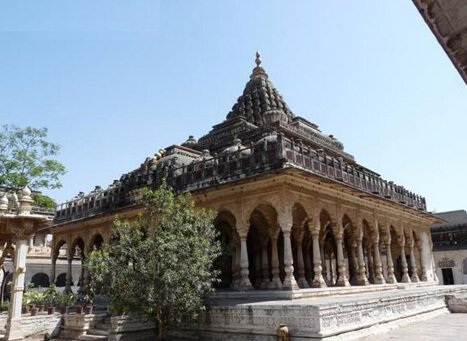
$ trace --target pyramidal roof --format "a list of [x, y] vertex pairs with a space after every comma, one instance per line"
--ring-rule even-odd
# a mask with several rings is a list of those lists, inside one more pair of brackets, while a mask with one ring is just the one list
[[265, 116], [271, 114], [280, 115], [286, 122], [283, 123], [290, 123], [295, 116], [283, 99], [281, 95], [270, 81], [267, 73], [261, 65], [261, 56], [257, 51], [255, 60], [256, 66], [253, 70], [249, 80], [244, 89], [242, 94], [238, 99], [227, 116], [227, 120], [240, 117], [257, 126], [263, 126], [265, 123]]

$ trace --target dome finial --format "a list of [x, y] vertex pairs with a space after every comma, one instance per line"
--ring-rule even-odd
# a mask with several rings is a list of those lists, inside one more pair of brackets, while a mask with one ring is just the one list
[[256, 57], [255, 62], [257, 66], [258, 68], [262, 62], [260, 52], [258, 51], [256, 51]]

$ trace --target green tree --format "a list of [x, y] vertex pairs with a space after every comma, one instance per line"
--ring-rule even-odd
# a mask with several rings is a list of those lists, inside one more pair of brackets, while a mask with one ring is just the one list
[[11, 125], [4, 125], [0, 133], [0, 186], [16, 190], [28, 185], [31, 189], [48, 188], [58, 188], [62, 186], [58, 178], [65, 173], [65, 168], [61, 163], [54, 159], [60, 149], [59, 145], [47, 141], [47, 128], [35, 128], [31, 127], [21, 128]]
[[113, 309], [119, 311], [141, 311], [153, 317], [157, 325], [160, 340], [165, 340], [167, 327], [175, 326], [183, 322], [195, 320], [204, 307], [204, 296], [212, 290], [212, 284], [217, 281], [217, 271], [213, 270], [213, 263], [220, 253], [220, 246], [216, 239], [217, 233], [213, 225], [213, 213], [204, 209], [196, 208], [190, 194], [175, 195], [174, 191], [164, 183], [158, 190], [144, 190], [144, 199], [145, 211], [138, 219], [131, 221], [115, 220], [110, 243], [103, 250], [93, 251], [84, 265], [89, 274], [88, 288], [94, 293], [102, 293], [107, 295]]

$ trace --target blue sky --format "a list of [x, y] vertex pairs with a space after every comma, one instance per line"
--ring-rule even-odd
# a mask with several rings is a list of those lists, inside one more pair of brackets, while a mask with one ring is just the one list
[[264, 66], [273, 82], [294, 112], [319, 125], [323, 132], [334, 135], [344, 143], [346, 151], [354, 155], [358, 162], [380, 173], [384, 177], [426, 197], [430, 210], [467, 209], [467, 155], [466, 151], [467, 101], [466, 86], [412, 3], [407, 0], [346, 2], [342, 1], [212, 0], [129, 1], [107, 0], [93, 1], [49, 0], [35, 1], [0, 1], [0, 123], [49, 128], [49, 140], [62, 144], [60, 159], [69, 171], [63, 178], [63, 188], [46, 192], [61, 202], [81, 191], [89, 192], [95, 185], [106, 186], [122, 174], [135, 168], [147, 157], [162, 147], [183, 142], [190, 133], [198, 137], [209, 131], [211, 126], [222, 121], [242, 91], [253, 67], [255, 50], [261, 51]]

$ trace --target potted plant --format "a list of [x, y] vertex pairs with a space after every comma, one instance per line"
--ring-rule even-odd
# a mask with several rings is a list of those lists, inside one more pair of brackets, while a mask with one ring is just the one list
[[68, 312], [68, 308], [69, 306], [73, 305], [76, 300], [76, 296], [74, 293], [70, 292], [62, 292], [59, 296], [58, 301], [61, 306], [61, 314], [67, 314]]
[[88, 293], [89, 294], [84, 295], [84, 313], [87, 314], [92, 314], [93, 308], [93, 300], [92, 296]]
[[55, 306], [57, 303], [58, 299], [58, 295], [55, 284], [53, 282], [49, 287], [45, 293], [45, 300], [47, 307], [47, 311], [48, 315], [51, 315], [55, 313]]
[[31, 294], [32, 304], [34, 304], [37, 309], [37, 312], [42, 312], [44, 309], [45, 297], [44, 293], [36, 290], [30, 290]]

